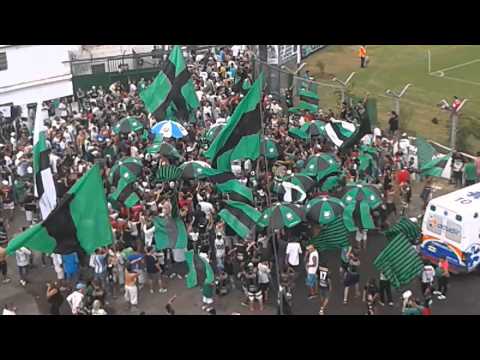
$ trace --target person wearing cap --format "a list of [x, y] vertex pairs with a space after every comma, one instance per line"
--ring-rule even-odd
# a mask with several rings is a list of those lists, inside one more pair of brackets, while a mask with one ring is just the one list
[[78, 283], [76, 286], [76, 290], [71, 293], [66, 299], [68, 304], [69, 304], [71, 311], [73, 315], [79, 315], [84, 305], [84, 300], [85, 296], [86, 286], [84, 283]]

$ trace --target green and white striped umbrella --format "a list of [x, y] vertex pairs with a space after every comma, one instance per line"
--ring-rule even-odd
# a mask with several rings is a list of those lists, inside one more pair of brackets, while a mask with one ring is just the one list
[[143, 167], [142, 161], [139, 159], [130, 157], [126, 157], [116, 162], [111, 169], [109, 175], [109, 181], [112, 185], [116, 185], [120, 179], [122, 179], [127, 182], [131, 182], [136, 181], [137, 177], [142, 173]]
[[293, 204], [285, 203], [277, 203], [271, 207], [266, 209], [263, 213], [258, 223], [259, 226], [264, 227], [268, 227], [273, 230], [278, 229], [287, 228], [291, 228], [299, 224], [303, 221], [304, 217], [304, 211], [302, 206]]
[[309, 201], [305, 207], [306, 213], [306, 218], [321, 225], [325, 225], [329, 224], [338, 218], [342, 218], [345, 206], [341, 200], [337, 198], [329, 196], [322, 196], [313, 199]]
[[274, 160], [278, 159], [279, 155], [277, 144], [276, 142], [271, 139], [267, 137], [261, 141], [260, 150], [261, 155], [265, 156], [268, 160]]
[[179, 166], [182, 171], [182, 178], [185, 179], [189, 180], [194, 179], [201, 179], [206, 177], [205, 171], [206, 169], [210, 169], [211, 167], [208, 163], [201, 161], [196, 161], [190, 161], [186, 162]]
[[156, 174], [156, 180], [160, 182], [171, 181], [175, 181], [181, 178], [182, 173], [181, 169], [175, 166], [171, 165], [167, 165], [165, 166], [160, 166], [157, 171]]
[[135, 117], [128, 117], [121, 119], [113, 128], [114, 135], [115, 134], [121, 134], [119, 133], [127, 134], [131, 132], [136, 132], [136, 131], [144, 129], [144, 126], [141, 121], [140, 121]]
[[318, 182], [330, 175], [340, 173], [341, 169], [340, 165], [332, 154], [326, 153], [321, 153], [312, 156], [309, 158], [305, 167], [301, 173], [315, 178]]
[[346, 206], [347, 206], [353, 203], [363, 201], [367, 203], [372, 210], [377, 208], [383, 204], [383, 201], [379, 191], [372, 185], [361, 182], [346, 185], [345, 191], [342, 200]]

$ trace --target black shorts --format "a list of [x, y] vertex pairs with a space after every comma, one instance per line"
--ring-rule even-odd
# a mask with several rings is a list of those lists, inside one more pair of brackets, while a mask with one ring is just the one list
[[260, 282], [259, 287], [262, 292], [266, 292], [264, 291], [268, 290], [269, 286], [269, 283], [261, 283]]

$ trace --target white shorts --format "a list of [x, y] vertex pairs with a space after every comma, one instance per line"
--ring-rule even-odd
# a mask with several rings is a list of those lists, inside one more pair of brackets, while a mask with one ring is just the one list
[[33, 218], [33, 212], [31, 211], [27, 211], [29, 210], [25, 211], [26, 217], [26, 221], [28, 222], [32, 222]]
[[131, 304], [132, 305], [137, 305], [138, 301], [138, 291], [136, 286], [125, 286], [125, 300]]
[[55, 271], [57, 275], [57, 279], [59, 280], [63, 280], [64, 278], [64, 273], [63, 268], [59, 267], [60, 268], [55, 267]]
[[203, 295], [203, 299], [202, 300], [204, 304], [211, 304], [213, 303], [213, 299], [212, 298], [208, 298], [204, 296]]
[[14, 210], [14, 204], [13, 202], [11, 203], [4, 203], [3, 205], [3, 209], [6, 210]]

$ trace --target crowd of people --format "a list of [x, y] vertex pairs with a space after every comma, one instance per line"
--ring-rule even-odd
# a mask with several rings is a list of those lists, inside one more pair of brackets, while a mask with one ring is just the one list
[[[316, 225], [303, 223], [293, 230], [282, 230], [275, 233], [275, 243], [271, 234], [265, 231], [255, 231], [243, 242], [218, 216], [223, 198], [207, 180], [157, 182], [155, 175], [158, 167], [193, 160], [207, 161], [203, 155], [208, 147], [205, 138], [206, 132], [214, 125], [226, 122], [245, 94], [237, 86], [236, 78], [250, 83], [254, 81], [251, 51], [242, 47], [224, 48], [217, 53], [198, 54], [188, 53], [186, 58], [200, 104], [191, 121], [184, 124], [189, 134], [178, 140], [165, 138], [181, 155], [181, 159], [145, 152], [155, 136], [141, 131], [114, 135], [113, 126], [124, 117], [134, 116], [149, 130], [157, 121], [150, 117], [139, 96], [139, 92], [150, 85], [153, 79], [114, 83], [108, 89], [100, 86], [77, 91], [79, 110], [73, 112], [67, 101], [62, 100], [56, 109], [49, 103], [42, 104], [49, 114], [46, 122], [50, 161], [59, 199], [94, 164], [101, 163], [106, 193], [110, 194], [114, 189], [107, 179], [114, 162], [126, 156], [140, 159], [144, 165], [134, 189], [142, 201], [130, 209], [109, 203], [110, 216], [114, 240], [113, 244], [88, 255], [80, 251], [68, 255], [41, 254], [41, 264], [52, 266], [57, 278], [47, 284], [46, 294], [51, 314], [59, 314], [65, 301], [73, 314], [103, 315], [114, 311], [109, 308], [112, 299], [122, 296], [132, 309], [136, 309], [142, 297], [142, 290], [163, 294], [169, 293], [169, 281], [186, 277], [185, 250], [192, 249], [210, 263], [215, 273], [215, 283], [202, 288], [203, 311], [215, 315], [215, 298], [234, 295], [236, 289], [240, 289], [244, 297], [239, 301], [251, 311], [263, 312], [266, 304], [273, 304], [281, 314], [293, 314], [293, 301], [298, 277], [304, 275], [310, 300], [319, 297], [319, 314], [328, 313], [329, 294], [332, 288], [332, 268], [308, 240]], [[272, 95], [264, 92], [262, 100], [264, 112], [265, 134], [276, 143], [279, 155], [277, 160], [246, 161], [233, 164], [236, 177], [253, 190], [255, 207], [261, 211], [267, 207], [267, 197], [271, 195], [273, 201], [284, 200], [271, 189], [284, 177], [300, 172], [310, 156], [323, 152], [335, 153], [344, 170], [347, 182], [361, 179], [374, 184], [384, 196], [384, 206], [374, 215], [379, 228], [384, 229], [395, 220], [397, 214], [413, 216], [408, 208], [412, 195], [412, 182], [418, 170], [407, 152], [393, 152], [393, 143], [402, 137], [398, 132], [398, 115], [392, 112], [389, 131], [385, 133], [377, 128], [361, 141], [377, 149], [380, 154], [375, 172], [367, 174], [359, 171], [358, 144], [347, 154], [338, 152], [334, 145], [325, 140], [315, 138], [308, 142], [291, 136], [288, 130], [316, 120], [328, 122], [331, 118], [357, 122], [356, 114], [366, 111], [363, 103], [350, 105], [345, 103], [338, 109], [322, 109], [315, 113], [304, 111], [293, 115]], [[40, 220], [33, 189], [32, 148], [32, 133], [26, 123], [13, 122], [3, 133], [4, 140], [0, 146], [0, 162], [2, 219], [0, 223], [0, 266], [3, 283], [9, 283], [5, 246], [15, 233], [11, 230], [15, 209], [24, 209], [25, 229]], [[351, 246], [342, 250], [340, 272], [344, 289], [344, 304], [348, 304], [350, 287], [366, 303], [366, 314], [376, 314], [378, 306], [394, 305], [390, 284], [383, 274], [364, 282], [363, 297], [360, 285], [363, 281], [359, 271], [362, 251], [367, 247], [367, 231], [358, 232]], [[156, 250], [154, 217], [167, 218], [177, 214], [186, 225], [188, 236], [188, 249]], [[33, 256], [29, 249], [23, 248], [15, 253], [21, 286], [28, 286]], [[422, 275], [422, 289], [427, 299], [434, 292], [431, 277], [426, 269]], [[405, 309], [429, 308], [429, 300], [422, 305], [409, 298], [404, 305]], [[164, 309], [166, 314], [175, 314], [172, 296]], [[446, 281], [442, 280], [439, 296], [446, 296]], [[307, 200], [323, 193], [317, 191], [307, 195]], [[469, 176], [467, 181], [473, 181], [472, 171], [467, 169]], [[465, 170], [455, 165], [454, 173]], [[397, 211], [398, 202], [403, 208]], [[477, 163], [476, 176], [480, 170]]]

